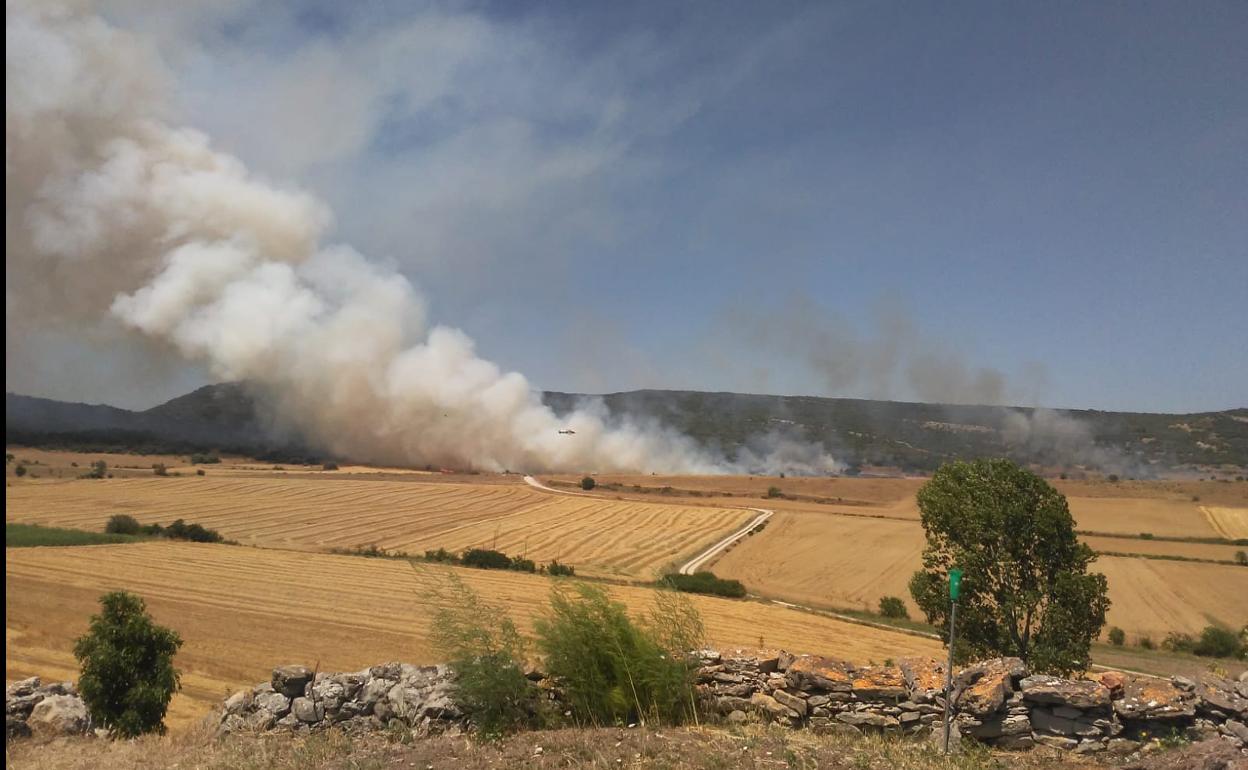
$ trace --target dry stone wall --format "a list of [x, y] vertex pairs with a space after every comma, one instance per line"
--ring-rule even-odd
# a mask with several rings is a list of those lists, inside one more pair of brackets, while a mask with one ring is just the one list
[[44, 684], [37, 676], [6, 686], [6, 740], [26, 736], [49, 737], [61, 735], [84, 734], [91, 730], [92, 724], [85, 704], [78, 695], [75, 685], [70, 682], [59, 682]]

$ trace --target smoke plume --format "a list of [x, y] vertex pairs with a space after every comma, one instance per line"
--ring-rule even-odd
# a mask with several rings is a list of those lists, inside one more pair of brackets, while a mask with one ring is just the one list
[[[6, 12], [6, 263], [8, 320], [59, 317], [95, 324], [111, 318], [209, 368], [217, 378], [255, 382], [274, 395], [278, 417], [336, 453], [371, 462], [440, 464], [493, 470], [569, 469], [720, 472], [737, 467], [704, 453], [688, 438], [651, 425], [614, 421], [592, 404], [558, 419], [521, 374], [504, 371], [475, 354], [473, 341], [456, 329], [429, 323], [420, 295], [403, 276], [343, 245], [323, 244], [332, 217], [313, 196], [260, 179], [193, 129], [174, 127], [165, 119], [163, 65], [143, 42], [77, 6], [11, 1]], [[832, 467], [833, 461], [817, 453], [802, 460], [812, 467]]]

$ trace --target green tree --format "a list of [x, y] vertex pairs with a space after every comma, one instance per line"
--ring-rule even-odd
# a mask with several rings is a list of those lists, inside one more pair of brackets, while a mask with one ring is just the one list
[[596, 480], [589, 476], [582, 477], [580, 484], [582, 489], [586, 491], [593, 490], [596, 486]]
[[111, 534], [136, 535], [140, 534], [142, 530], [142, 526], [134, 517], [123, 514], [118, 514], [111, 517], [106, 524], [104, 531]]
[[1244, 565], [1248, 566], [1248, 552], [1241, 550], [1235, 553], [1235, 559], [1236, 563], [1240, 565]]
[[1120, 627], [1112, 627], [1108, 633], [1108, 637], [1109, 641], [1112, 645], [1122, 647], [1125, 643], [1125, 633]]
[[14, 472], [17, 477], [24, 477], [27, 473], [27, 468], [23, 465], [20, 464], [15, 467]]
[[1087, 571], [1095, 556], [1089, 547], [1078, 542], [1066, 499], [1044, 480], [1006, 459], [946, 463], [919, 491], [918, 500], [927, 541], [922, 568], [910, 579], [911, 594], [930, 622], [947, 632], [950, 606], [944, 577], [955, 565], [964, 571], [958, 616], [959, 646], [955, 653], [961, 660], [1007, 654], [1021, 657], [1037, 672], [1070, 673], [1088, 666], [1090, 645], [1102, 629], [1109, 603], [1105, 576]]
[[165, 732], [163, 721], [170, 700], [180, 686], [180, 674], [173, 664], [173, 657], [182, 644], [182, 639], [175, 631], [155, 624], [147, 612], [142, 598], [125, 592], [111, 592], [101, 597], [102, 612], [92, 617], [87, 632], [76, 640], [73, 652], [80, 666], [79, 690], [94, 721], [116, 736], [132, 737], [151, 732]]
[[904, 619], [909, 617], [908, 611], [903, 601], [900, 597], [892, 596], [885, 596], [880, 599], [879, 604], [879, 612], [883, 617]]

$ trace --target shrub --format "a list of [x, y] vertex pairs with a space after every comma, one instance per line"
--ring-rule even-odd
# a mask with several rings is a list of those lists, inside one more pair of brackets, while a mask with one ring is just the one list
[[1177, 632], [1170, 632], [1162, 643], [1162, 649], [1173, 652], [1192, 653], [1196, 645], [1195, 639], [1189, 634]]
[[509, 569], [517, 571], [532, 573], [536, 573], [537, 569], [536, 563], [532, 560], [520, 557], [511, 557], [510, 562]]
[[214, 454], [193, 454], [190, 459], [191, 464], [216, 464], [221, 462], [220, 457]]
[[1119, 481], [1119, 476], [1116, 474], [1109, 474], [1107, 478], [1109, 482], [1116, 483]]
[[1236, 552], [1234, 558], [1237, 564], [1242, 565], [1248, 565], [1248, 552], [1241, 550]]
[[1125, 633], [1121, 628], [1115, 627], [1111, 627], [1108, 633], [1108, 637], [1109, 641], [1112, 645], [1120, 647], [1124, 645], [1125, 641]]
[[570, 565], [561, 564], [557, 560], [553, 560], [546, 568], [547, 574], [558, 577], [563, 576], [571, 577], [575, 575], [575, 569]]
[[328, 471], [334, 471], [339, 470], [339, 465], [335, 462], [324, 462], [321, 470]]
[[879, 604], [879, 614], [886, 618], [909, 619], [908, 611], [904, 602], [901, 598], [893, 596], [885, 596], [880, 599]]
[[164, 464], [160, 463], [152, 464], [152, 468], [154, 475], [159, 476], [168, 476], [168, 469]]
[[1243, 656], [1243, 649], [1241, 641], [1235, 632], [1227, 628], [1210, 625], [1203, 629], [1199, 639], [1194, 645], [1192, 651], [1198, 656], [1226, 658]]
[[735, 598], [741, 598], [746, 596], [746, 589], [740, 581], [733, 579], [725, 579], [719, 578], [709, 571], [701, 571], [690, 575], [672, 573], [664, 576], [660, 583], [681, 592], [707, 594]]
[[658, 592], [647, 623], [634, 624], [621, 603], [612, 601], [603, 587], [579, 584], [558, 584], [551, 594], [551, 614], [535, 623], [539, 646], [544, 654], [549, 673], [562, 682], [573, 714], [580, 723], [603, 725], [650, 721], [673, 724], [683, 722], [694, 713], [693, 675], [696, 667], [687, 657], [687, 651], [702, 646], [703, 631], [700, 617], [689, 602], [674, 594]]
[[147, 613], [142, 599], [126, 592], [112, 592], [101, 597], [102, 613], [92, 617], [87, 632], [76, 640], [73, 652], [80, 664], [79, 691], [94, 721], [116, 736], [132, 737], [151, 732], [165, 732], [163, 721], [170, 699], [181, 684], [179, 674], [172, 661], [183, 640], [175, 631], [155, 624]]
[[23, 465], [20, 464], [14, 467], [14, 472], [17, 477], [24, 477], [27, 473], [27, 468]]
[[206, 472], [201, 468], [197, 469], [196, 470], [196, 474], [199, 476], [205, 476]]
[[768, 498], [779, 498], [783, 496], [783, 492], [779, 487], [775, 486], [769, 486], [766, 496]]
[[215, 530], [208, 529], [196, 523], [186, 524], [182, 519], [178, 519], [163, 530], [162, 534], [166, 537], [173, 539], [185, 540], [204, 543], [215, 543], [222, 542], [224, 538]]
[[455, 699], [479, 728], [483, 737], [490, 738], [521, 728], [534, 726], [537, 718], [538, 689], [525, 677], [524, 664], [525, 643], [505, 608], [487, 603], [453, 574], [447, 574], [448, 586], [433, 616], [431, 639], [436, 650], [456, 672]]
[[593, 490], [596, 485], [596, 480], [589, 476], [586, 476], [581, 479], [580, 485], [583, 490], [588, 491]]
[[1154, 534], [1149, 532], [1141, 532], [1139, 536], [1141, 539], [1150, 540], [1154, 539]]
[[1155, 645], [1151, 637], [1146, 635], [1141, 637], [1137, 640], [1137, 646], [1142, 649], [1149, 650], [1155, 649]]
[[465, 551], [460, 560], [464, 566], [486, 569], [509, 569], [512, 564], [512, 559], [502, 552], [494, 550], [473, 548]]
[[101, 479], [112, 476], [108, 472], [108, 467], [106, 462], [102, 460], [98, 460], [90, 464], [91, 470], [81, 476], [81, 478], [88, 479]]
[[111, 517], [105, 525], [104, 532], [111, 534], [134, 535], [140, 534], [142, 528], [140, 524], [134, 517], [123, 514], [119, 514]]
[[427, 561], [443, 563], [458, 563], [459, 559], [456, 555], [448, 551], [444, 548], [439, 548], [436, 550], [426, 550], [424, 556]]

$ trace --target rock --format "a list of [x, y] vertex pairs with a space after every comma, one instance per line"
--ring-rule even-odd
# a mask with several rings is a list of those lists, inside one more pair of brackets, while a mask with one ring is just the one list
[[1036, 743], [1054, 748], [1065, 750], [1073, 750], [1080, 744], [1077, 740], [1063, 736], [1051, 735], [1034, 734], [1033, 739]]
[[950, 723], [948, 728], [947, 746], [946, 741], [945, 725], [940, 722], [933, 724], [929, 739], [938, 752], [947, 750], [951, 754], [960, 752], [962, 735], [957, 723]]
[[1228, 715], [1233, 715], [1248, 719], [1248, 698], [1241, 697], [1232, 683], [1211, 673], [1205, 673], [1193, 689], [1199, 699], [1198, 708], [1203, 711], [1220, 711]]
[[1110, 689], [1101, 683], [1088, 680], [1067, 680], [1045, 675], [1036, 675], [1022, 679], [1020, 686], [1023, 699], [1032, 703], [1051, 704], [1082, 710], [1105, 708], [1110, 705]]
[[784, 672], [789, 668], [796, 659], [796, 656], [783, 650], [777, 654], [777, 671]]
[[1019, 658], [1001, 658], [988, 661], [961, 671], [956, 678], [956, 703], [959, 710], [977, 716], [991, 715], [1001, 709], [1007, 696], [1013, 691], [1013, 682], [1025, 673], [1025, 666]]
[[1121, 738], [1111, 738], [1107, 743], [1106, 748], [1108, 752], [1118, 755], [1126, 755], [1138, 751], [1143, 744], [1138, 741]]
[[280, 693], [274, 692], [265, 692], [253, 698], [253, 703], [257, 709], [263, 710], [271, 713], [274, 717], [279, 719], [289, 713], [291, 705], [291, 699]]
[[855, 671], [851, 684], [852, 692], [859, 700], [868, 701], [880, 700], [898, 702], [910, 694], [901, 669], [897, 667], [870, 667]]
[[1236, 720], [1228, 720], [1222, 726], [1221, 731], [1225, 734], [1234, 736], [1241, 741], [1244, 745], [1248, 746], [1248, 726], [1243, 723]]
[[31, 733], [36, 737], [52, 737], [87, 733], [91, 725], [85, 703], [78, 696], [68, 695], [51, 695], [41, 700], [33, 709], [27, 723]]
[[32, 695], [41, 685], [41, 679], [37, 676], [17, 681], [10, 685], [6, 686], [6, 702], [11, 698]]
[[291, 705], [291, 713], [295, 718], [301, 722], [309, 724], [317, 723], [324, 719], [324, 709], [322, 705], [307, 697], [297, 697], [292, 700]]
[[842, 712], [835, 717], [837, 721], [857, 727], [870, 727], [875, 728], [898, 727], [900, 723], [896, 718], [877, 714], [866, 711]]
[[250, 690], [240, 690], [225, 700], [223, 707], [223, 711], [225, 715], [239, 715], [250, 705], [252, 696]]
[[917, 703], [930, 703], [938, 696], [943, 694], [946, 682], [944, 665], [930, 658], [907, 658], [901, 660], [899, 664], [903, 677], [910, 692], [908, 698]]
[[726, 721], [731, 724], [743, 724], [748, 722], [749, 718], [746, 712], [739, 710], [733, 710], [726, 716]]
[[818, 656], [801, 656], [792, 663], [786, 672], [787, 679], [792, 688], [805, 691], [839, 692], [848, 693], [852, 690], [853, 668], [847, 663]]
[[842, 722], [832, 721], [827, 719], [823, 719], [817, 724], [812, 721], [811, 728], [813, 733], [817, 735], [837, 735], [849, 737], [862, 737], [862, 731], [853, 725]]
[[296, 665], [288, 665], [275, 668], [272, 672], [271, 684], [274, 691], [290, 698], [296, 698], [304, 695], [306, 686], [313, 681], [313, 672], [304, 666]]
[[1120, 672], [1114, 671], [1108, 671], [1100, 674], [1094, 678], [1098, 681], [1110, 691], [1111, 699], [1121, 697], [1126, 680], [1125, 675]]
[[771, 719], [785, 718], [792, 719], [800, 718], [797, 712], [783, 705], [773, 697], [760, 693], [756, 693], [750, 699], [751, 705], [758, 711], [764, 714]]
[[1033, 748], [1035, 744], [1035, 740], [1033, 736], [1029, 734], [1011, 735], [1004, 736], [993, 743], [994, 747], [1007, 750], [1023, 750]]
[[16, 738], [27, 737], [31, 736], [31, 731], [25, 720], [12, 716], [6, 715], [6, 740], [11, 740]]
[[807, 703], [805, 699], [782, 690], [777, 690], [772, 693], [772, 697], [782, 705], [792, 710], [800, 717], [805, 717], [807, 713]]
[[1169, 681], [1139, 677], [1127, 678], [1124, 685], [1123, 697], [1113, 702], [1113, 710], [1124, 720], [1164, 720], [1192, 718], [1195, 714], [1194, 703], [1195, 699], [1194, 695], [1181, 690]]

